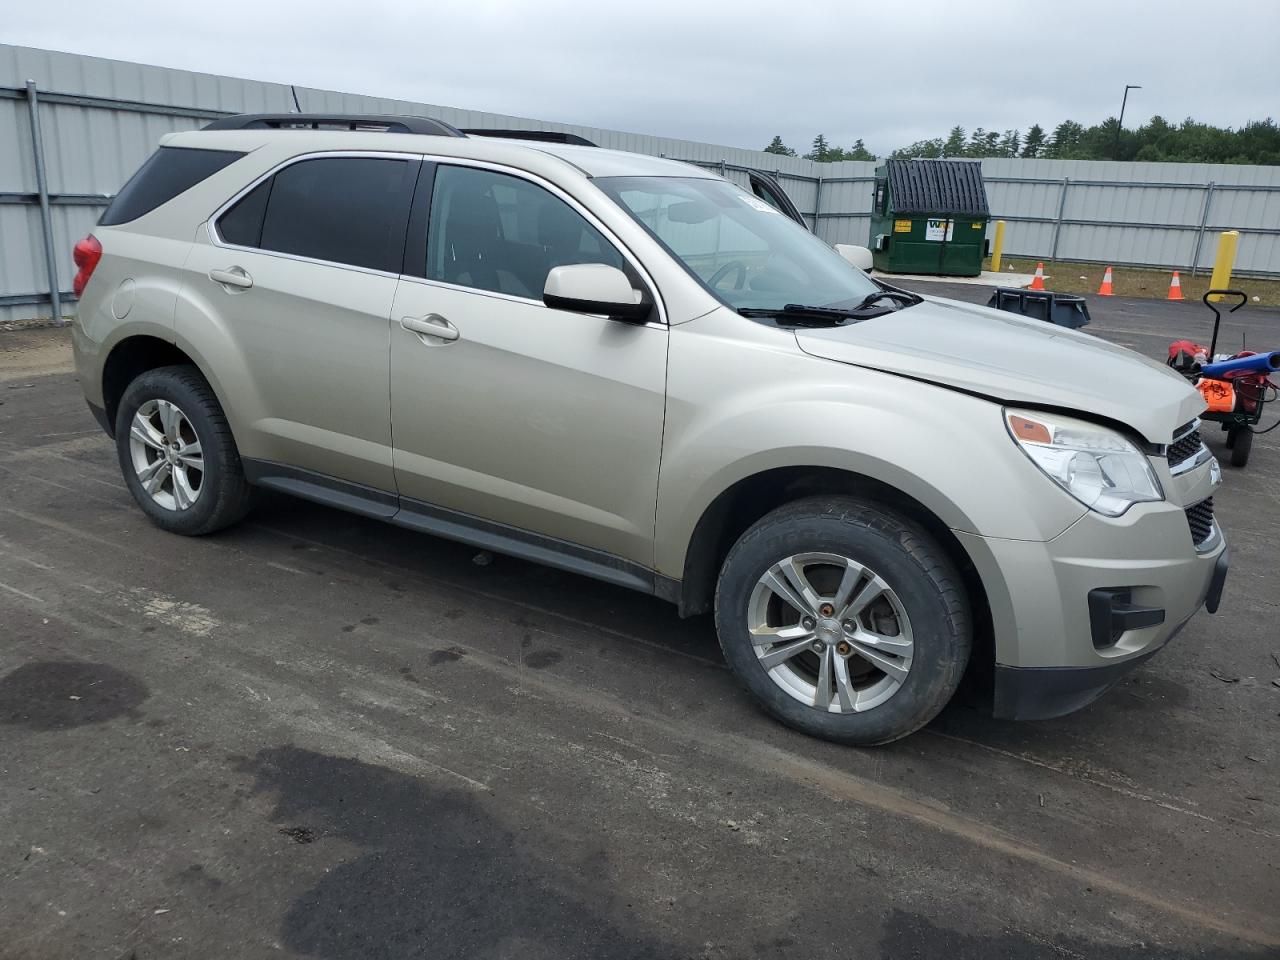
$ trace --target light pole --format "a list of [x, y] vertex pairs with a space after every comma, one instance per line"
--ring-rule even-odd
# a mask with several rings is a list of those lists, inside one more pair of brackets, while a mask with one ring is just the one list
[[1126, 85], [1124, 88], [1124, 94], [1122, 100], [1122, 106], [1117, 125], [1117, 130], [1113, 155], [1114, 159], [1119, 160], [1120, 139], [1123, 126], [1123, 121], [1127, 100], [1128, 92], [1133, 89], [1142, 89], [1141, 85]]

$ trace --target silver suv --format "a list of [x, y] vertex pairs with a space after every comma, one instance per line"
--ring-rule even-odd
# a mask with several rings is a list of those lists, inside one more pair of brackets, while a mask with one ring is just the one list
[[788, 201], [679, 163], [581, 145], [469, 135], [423, 118], [322, 118], [240, 116], [167, 137], [76, 249], [80, 301], [73, 339], [88, 404], [116, 443], [125, 479], [143, 512], [166, 531], [198, 536], [238, 521], [261, 486], [661, 596], [686, 616], [712, 611], [727, 663], [767, 711], [805, 733], [853, 744], [880, 744], [916, 731], [948, 703], [968, 666], [994, 679], [994, 712], [1017, 719], [1060, 715], [1086, 704], [1176, 634], [1201, 606], [1218, 607], [1228, 552], [1212, 511], [1220, 470], [1196, 432], [1203, 399], [1176, 374], [1123, 348], [1031, 319], [897, 290], [857, 270], [863, 250], [834, 251], [791, 219]]

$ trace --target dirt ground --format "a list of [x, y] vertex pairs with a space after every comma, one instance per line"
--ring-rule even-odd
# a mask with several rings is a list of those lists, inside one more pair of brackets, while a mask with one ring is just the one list
[[[151, 527], [124, 490], [112, 443], [95, 428], [69, 366], [66, 330], [0, 333], [0, 959], [196, 957], [437, 958], [1047, 958], [1081, 960], [1280, 957], [1280, 650], [1275, 542], [1280, 535], [1280, 431], [1259, 438], [1247, 470], [1228, 470], [1217, 507], [1234, 553], [1222, 612], [1198, 616], [1175, 642], [1095, 704], [1071, 717], [1029, 725], [992, 721], [980, 695], [969, 690], [924, 731], [886, 749], [854, 750], [803, 738], [760, 715], [723, 666], [709, 617], [683, 621], [657, 599], [503, 557], [478, 566], [471, 549], [283, 497], [267, 497], [244, 524], [213, 537], [184, 540]], [[1170, 338], [1196, 332], [1186, 309], [1120, 299], [1092, 304], [1096, 332], [1157, 357]], [[1251, 338], [1278, 330], [1276, 311], [1250, 311]], [[929, 284], [926, 292], [985, 300], [988, 291]]]
[[[1113, 266], [1113, 294], [1120, 297], [1167, 300], [1173, 271], [1122, 266]], [[1077, 294], [1097, 294], [1107, 266], [1103, 263], [1045, 262], [1046, 286], [1050, 291]], [[1280, 280], [1237, 277], [1230, 282], [1230, 288], [1240, 290], [1250, 296], [1250, 307], [1280, 307]], [[1179, 281], [1183, 300], [1181, 304], [1189, 307], [1191, 312], [1205, 310], [1200, 298], [1210, 289], [1210, 270], [1200, 270], [1196, 276], [1185, 270], [1180, 272]], [[1034, 273], [1038, 261], [1004, 257], [1001, 266], [1001, 272]], [[1255, 347], [1260, 350], [1280, 344], [1280, 338]], [[1236, 302], [1232, 300], [1224, 305], [1223, 312]], [[990, 259], [984, 262], [983, 269], [990, 269]]]

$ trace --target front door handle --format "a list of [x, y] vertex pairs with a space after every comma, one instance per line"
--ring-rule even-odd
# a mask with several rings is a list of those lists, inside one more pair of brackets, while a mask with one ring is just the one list
[[429, 338], [441, 341], [450, 342], [459, 340], [459, 331], [445, 318], [437, 314], [429, 314], [423, 318], [403, 317], [400, 322], [403, 328], [418, 335], [423, 338]]
[[253, 281], [249, 274], [242, 268], [238, 266], [233, 266], [226, 269], [213, 269], [209, 271], [208, 275], [211, 280], [224, 286], [245, 289], [252, 287]]

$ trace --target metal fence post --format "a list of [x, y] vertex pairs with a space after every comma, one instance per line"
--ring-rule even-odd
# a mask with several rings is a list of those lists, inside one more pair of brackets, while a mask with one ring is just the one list
[[1213, 195], [1216, 186], [1215, 181], [1209, 181], [1205, 189], [1205, 195], [1191, 263], [1191, 276], [1196, 277], [1198, 270], [1198, 262], [1207, 223]]
[[36, 81], [28, 79], [25, 86], [28, 105], [33, 147], [33, 154], [41, 216], [44, 247], [53, 321], [59, 325], [63, 322], [60, 292], [44, 154], [38, 104]]
[[1070, 178], [1064, 177], [1062, 183], [1059, 201], [1058, 211], [1055, 223], [1050, 258], [1051, 263], [1056, 260], [1065, 208], [1067, 194], [1070, 184]]
[[823, 177], [819, 175], [816, 181], [815, 191], [813, 232], [816, 236], [820, 234], [818, 230], [822, 211], [821, 208], [823, 181]]
[[727, 173], [727, 162], [723, 157], [719, 162], [719, 171], [721, 177], [726, 177]]

